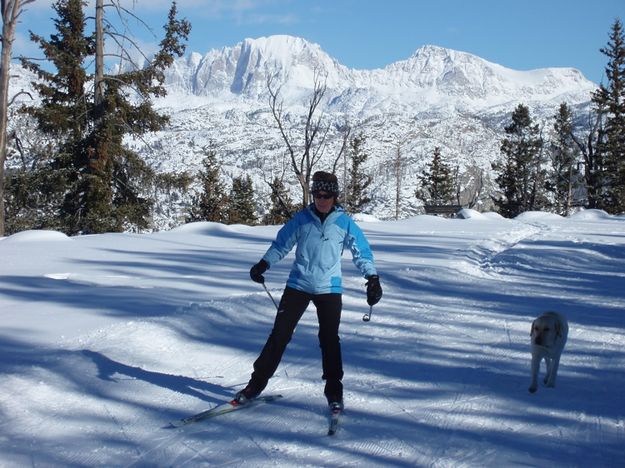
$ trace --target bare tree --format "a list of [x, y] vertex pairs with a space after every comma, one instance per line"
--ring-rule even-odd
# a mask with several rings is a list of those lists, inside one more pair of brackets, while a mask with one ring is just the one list
[[[94, 82], [94, 102], [96, 106], [103, 102], [106, 88], [106, 80], [113, 78], [105, 76], [105, 57], [119, 58], [120, 72], [122, 72], [124, 62], [131, 64], [134, 69], [139, 69], [143, 67], [132, 58], [133, 52], [140, 55], [147, 61], [150, 61], [132, 35], [118, 29], [113, 22], [107, 20], [105, 8], [111, 8], [115, 11], [118, 21], [124, 26], [126, 31], [133, 29], [128, 24], [128, 17], [145, 26], [146, 30], [151, 31], [150, 27], [130, 9], [123, 7], [120, 0], [111, 0], [105, 4], [103, 0], [96, 0], [95, 7], [95, 59]], [[105, 53], [105, 43], [110, 38], [117, 47], [119, 51]]]
[[95, 24], [96, 28], [95, 61], [96, 64], [94, 82], [95, 86], [94, 93], [94, 105], [99, 106], [104, 99], [104, 29], [103, 25], [104, 15], [104, 0], [96, 0], [96, 20]]
[[347, 175], [348, 173], [348, 160], [347, 162], [348, 153], [346, 150], [348, 146], [350, 138], [353, 128], [348, 122], [343, 122], [345, 123], [336, 124], [336, 130], [342, 135], [342, 139], [341, 146], [336, 158], [332, 169], [332, 173], [336, 174], [338, 167], [339, 162], [342, 158], [343, 173], [341, 187], [345, 188], [347, 187], [348, 179]]
[[10, 104], [8, 98], [9, 93], [10, 63], [16, 28], [19, 17], [23, 11], [24, 6], [36, 0], [1, 0], [2, 15], [3, 25], [2, 24], [0, 75], [0, 236], [4, 236], [5, 230], [4, 186], [5, 172], [5, 163], [7, 156], [7, 144], [8, 108]]
[[395, 199], [395, 219], [398, 220], [400, 216], [401, 208], [401, 195], [402, 185], [405, 168], [404, 160], [402, 156], [401, 146], [402, 144], [401, 142], [397, 142], [396, 147], [396, 152], [395, 157], [392, 161], [392, 166], [395, 180], [396, 184]]
[[[277, 74], [270, 75], [267, 79], [267, 87], [270, 95], [269, 102], [270, 108], [288, 152], [292, 169], [302, 189], [303, 197], [303, 206], [307, 206], [310, 200], [309, 183], [316, 165], [320, 160], [325, 150], [327, 137], [331, 126], [323, 123], [323, 114], [319, 115], [319, 106], [327, 90], [327, 84], [316, 69], [313, 76], [313, 90], [307, 105], [307, 110], [304, 122], [303, 141], [300, 154], [293, 137], [288, 129], [283, 106], [283, 101], [280, 97], [281, 86], [276, 86], [275, 82]], [[334, 162], [334, 169], [346, 145], [346, 138]]]
[[599, 149], [600, 143], [604, 137], [603, 119], [604, 113], [600, 108], [593, 112], [589, 113], [587, 133], [580, 137], [571, 132], [571, 137], [579, 149], [583, 157], [583, 163], [584, 171], [583, 175], [587, 193], [587, 208], [601, 208], [601, 194], [603, 182], [602, 177], [602, 173], [604, 169], [602, 155]]

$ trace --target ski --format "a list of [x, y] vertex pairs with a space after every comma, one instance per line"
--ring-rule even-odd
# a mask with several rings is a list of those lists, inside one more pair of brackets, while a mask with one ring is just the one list
[[328, 431], [328, 435], [331, 436], [337, 433], [339, 422], [340, 417], [342, 414], [342, 409], [333, 409], [332, 411], [331, 409], [330, 421]]
[[282, 398], [282, 395], [278, 394], [274, 395], [270, 395], [260, 396], [244, 404], [239, 404], [235, 399], [212, 408], [190, 416], [185, 418], [170, 422], [170, 426], [175, 428], [184, 426], [218, 416], [246, 408], [252, 407], [262, 403], [269, 402]]

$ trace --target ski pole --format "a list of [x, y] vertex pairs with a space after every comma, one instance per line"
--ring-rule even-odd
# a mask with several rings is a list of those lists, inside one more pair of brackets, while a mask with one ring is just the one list
[[264, 282], [262, 284], [266, 292], [274, 304], [274, 305], [278, 311], [278, 305], [269, 291], [266, 286]]
[[373, 305], [370, 305], [370, 308], [369, 313], [365, 314], [362, 319], [363, 321], [368, 322], [370, 321], [372, 313]]

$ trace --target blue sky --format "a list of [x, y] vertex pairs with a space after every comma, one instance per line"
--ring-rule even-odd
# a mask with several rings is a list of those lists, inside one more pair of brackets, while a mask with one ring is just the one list
[[[421, 46], [430, 44], [471, 53], [507, 67], [520, 70], [548, 67], [575, 67], [597, 84], [602, 80], [607, 59], [599, 50], [607, 44], [611, 26], [616, 18], [625, 21], [625, 0], [527, 0], [521, 1], [493, 0], [178, 0], [179, 14], [190, 20], [193, 26], [187, 50], [204, 53], [211, 49], [232, 46], [244, 39], [279, 34], [298, 36], [319, 44], [323, 50], [348, 67], [364, 69], [381, 68], [395, 61], [406, 59]], [[28, 29], [47, 37], [53, 31], [52, 18], [54, 14], [51, 0], [36, 0], [23, 14], [14, 50], [15, 54], [39, 55], [26, 38]], [[170, 3], [165, 0], [122, 0], [127, 7], [132, 9], [160, 34]], [[131, 22], [132, 31], [140, 31], [140, 38], [146, 49], [158, 41], [135, 22]]]

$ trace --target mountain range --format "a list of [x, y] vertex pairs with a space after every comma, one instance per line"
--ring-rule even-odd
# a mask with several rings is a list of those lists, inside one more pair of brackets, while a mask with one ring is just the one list
[[[418, 176], [429, 161], [435, 147], [440, 147], [442, 156], [456, 168], [466, 191], [482, 179], [485, 194], [492, 189], [491, 163], [498, 157], [504, 126], [509, 123], [512, 111], [519, 103], [528, 106], [534, 120], [549, 132], [552, 126], [550, 122], [562, 102], [566, 102], [580, 119], [587, 113], [592, 92], [597, 86], [574, 68], [548, 68], [526, 71], [512, 70], [468, 53], [430, 45], [418, 48], [412, 56], [379, 69], [363, 70], [348, 68], [322, 50], [319, 45], [291, 36], [272, 36], [245, 40], [231, 47], [211, 50], [204, 55], [194, 52], [176, 61], [166, 74], [168, 96], [157, 101], [157, 107], [171, 115], [171, 124], [167, 129], [140, 140], [129, 141], [158, 171], [197, 171], [208, 146], [215, 149], [222, 165], [224, 181], [244, 173], [252, 176], [259, 199], [259, 213], [267, 210], [269, 187], [265, 182], [283, 173], [295, 200], [299, 200], [298, 186], [290, 170], [285, 147], [269, 107], [268, 79], [272, 79], [283, 103], [285, 125], [294, 144], [301, 147], [303, 139], [302, 123], [313, 89], [315, 76], [328, 87], [317, 112], [330, 129], [318, 169], [331, 167], [341, 145], [340, 130], [348, 126], [365, 137], [368, 158], [365, 169], [373, 176], [373, 200], [368, 211], [381, 218], [404, 217], [416, 213], [421, 203], [414, 195]], [[157, 223], [163, 227], [180, 222], [175, 210], [167, 209]], [[397, 208], [397, 193], [401, 202]]]
[[176, 63], [168, 72], [167, 81], [170, 89], [192, 95], [222, 98], [235, 96], [266, 102], [267, 89], [266, 82], [270, 75], [276, 74], [284, 89], [288, 104], [300, 104], [312, 88], [312, 76], [315, 71], [325, 78], [329, 92], [328, 109], [335, 112], [358, 112], [364, 115], [377, 111], [385, 112], [391, 109], [403, 109], [421, 110], [444, 106], [452, 106], [458, 109], [475, 110], [522, 99], [534, 101], [588, 100], [588, 91], [597, 87], [574, 68], [550, 68], [528, 71], [515, 71], [487, 61], [471, 54], [429, 45], [421, 47], [408, 59], [393, 63], [382, 69], [368, 70], [350, 69], [328, 55], [320, 47], [301, 38], [289, 36], [272, 36], [255, 39], [247, 39], [233, 47], [210, 51], [204, 56], [194, 53]]

